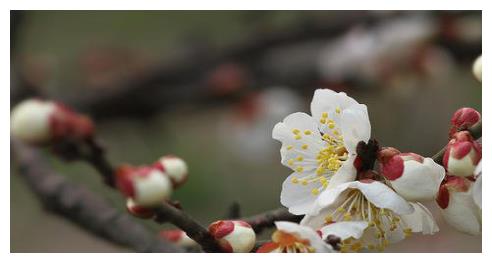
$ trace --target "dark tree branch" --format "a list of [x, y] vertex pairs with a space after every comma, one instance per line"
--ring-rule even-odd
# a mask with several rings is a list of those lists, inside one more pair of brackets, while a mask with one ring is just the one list
[[121, 213], [113, 207], [104, 199], [96, 195], [85, 188], [73, 183], [69, 182], [61, 176], [53, 172], [48, 166], [38, 150], [25, 146], [21, 143], [11, 140], [11, 146], [15, 157], [22, 177], [36, 194], [45, 208], [52, 212], [69, 219], [76, 224], [92, 233], [109, 241], [134, 249], [139, 252], [183, 252], [184, 250], [164, 240], [160, 239], [141, 225], [133, 221], [129, 215]]
[[196, 242], [201, 245], [202, 249], [206, 252], [222, 252], [215, 239], [209, 234], [208, 230], [201, 225], [197, 222], [190, 216], [182, 211], [174, 207], [167, 204], [164, 204], [154, 210], [156, 213], [155, 221], [160, 223], [165, 222], [169, 222], [186, 232], [187, 235]]
[[275, 221], [286, 221], [299, 222], [303, 216], [295, 215], [288, 212], [286, 208], [277, 208], [277, 209], [265, 212], [257, 215], [242, 219], [251, 225], [256, 233], [260, 233], [266, 228], [273, 227]]

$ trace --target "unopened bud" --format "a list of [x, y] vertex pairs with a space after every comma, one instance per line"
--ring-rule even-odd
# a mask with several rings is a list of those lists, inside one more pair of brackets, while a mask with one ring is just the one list
[[159, 233], [160, 236], [165, 239], [179, 246], [187, 248], [197, 247], [200, 245], [197, 243], [192, 239], [183, 231], [178, 229], [173, 229], [175, 230], [164, 230]]
[[481, 147], [471, 136], [468, 131], [462, 131], [455, 134], [446, 147], [445, 153], [443, 157], [443, 165], [446, 169], [449, 175], [465, 177], [472, 176], [477, 165], [481, 159], [482, 155], [481, 151]]
[[186, 182], [188, 175], [188, 168], [186, 162], [182, 159], [178, 157], [172, 156], [164, 156], [158, 160], [154, 166], [159, 169], [166, 173], [172, 181], [173, 185], [175, 188], [180, 186]]
[[384, 164], [385, 163], [394, 156], [401, 153], [398, 149], [391, 147], [383, 147], [378, 153], [378, 154], [377, 158], [379, 162]]
[[156, 206], [169, 199], [173, 191], [171, 180], [169, 179], [167, 175], [158, 169], [146, 166], [140, 167], [132, 167], [127, 165], [123, 165], [116, 170], [116, 184], [119, 190], [127, 197], [132, 198], [135, 203], [136, 204], [143, 207], [151, 207]]
[[454, 114], [451, 120], [451, 127], [449, 133], [449, 137], [452, 138], [455, 133], [459, 131], [467, 129], [471, 127], [479, 121], [481, 120], [481, 115], [479, 112], [472, 108], [466, 107], [458, 109]]
[[438, 196], [437, 196], [436, 201], [446, 222], [456, 229], [462, 232], [474, 235], [478, 235], [481, 231], [481, 214], [480, 210], [474, 201], [471, 192], [471, 186], [474, 183], [463, 177], [447, 176], [446, 179], [440, 187]]
[[221, 247], [225, 252], [244, 253], [250, 252], [254, 247], [256, 241], [256, 237], [255, 233], [249, 224], [243, 221], [220, 220], [213, 223], [209, 226], [209, 232], [218, 242]]
[[50, 119], [56, 109], [56, 105], [51, 102], [46, 102], [35, 99], [30, 99], [22, 102], [15, 106], [11, 113], [11, 127], [12, 135], [21, 140], [27, 143], [41, 144], [49, 142], [52, 137]]
[[392, 156], [387, 162], [382, 164], [381, 171], [383, 175], [389, 182], [395, 191], [407, 200], [412, 201], [421, 201], [432, 200], [436, 195], [440, 185], [445, 175], [445, 171], [443, 167], [437, 164], [430, 158], [426, 158], [414, 153], [403, 153]]
[[152, 218], [154, 215], [155, 214], [153, 210], [136, 204], [131, 197], [127, 199], [127, 204], [126, 204], [128, 212], [133, 215], [140, 218], [147, 219]]
[[46, 144], [61, 139], [70, 138], [85, 139], [93, 135], [94, 127], [93, 122], [86, 116], [76, 113], [66, 106], [62, 104], [49, 101], [44, 101], [37, 99], [28, 99], [17, 105], [11, 112], [11, 129], [14, 136], [27, 143], [36, 144]]
[[481, 82], [482, 80], [482, 56], [479, 56], [475, 61], [473, 65], [473, 66], [472, 70], [475, 77]]

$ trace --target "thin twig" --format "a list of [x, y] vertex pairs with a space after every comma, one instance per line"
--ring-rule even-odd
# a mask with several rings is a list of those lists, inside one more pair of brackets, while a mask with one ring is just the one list
[[256, 233], [260, 233], [266, 228], [273, 227], [275, 221], [284, 221], [299, 222], [302, 218], [302, 216], [290, 214], [286, 208], [278, 208], [273, 210], [262, 213], [257, 215], [242, 219], [251, 225]]

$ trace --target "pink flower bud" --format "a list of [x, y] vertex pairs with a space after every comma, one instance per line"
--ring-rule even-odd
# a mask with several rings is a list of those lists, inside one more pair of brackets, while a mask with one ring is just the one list
[[128, 198], [127, 201], [127, 209], [129, 213], [135, 216], [140, 218], [147, 219], [152, 218], [154, 215], [155, 214], [153, 210], [145, 207], [140, 206], [135, 203], [132, 198]]
[[189, 248], [200, 246], [183, 231], [178, 229], [173, 229], [175, 230], [164, 230], [159, 233], [160, 236], [165, 239], [179, 246]]
[[477, 111], [475, 109], [471, 108], [464, 107], [459, 109], [454, 113], [452, 118], [451, 121], [451, 127], [449, 133], [449, 137], [452, 138], [454, 134], [460, 130], [468, 129], [479, 121], [481, 120], [481, 114]]
[[188, 168], [186, 163], [181, 158], [173, 156], [164, 156], [157, 161], [154, 166], [159, 169], [166, 173], [172, 181], [175, 188], [180, 186], [186, 182], [188, 175]]
[[462, 232], [474, 235], [480, 234], [481, 230], [481, 212], [474, 202], [471, 192], [471, 187], [473, 183], [465, 178], [452, 176], [448, 176], [440, 187], [438, 196], [437, 196], [436, 201], [446, 222], [456, 229]]
[[116, 170], [116, 184], [119, 190], [127, 197], [132, 198], [135, 203], [136, 204], [143, 207], [152, 207], [157, 205], [170, 198], [173, 190], [171, 181], [166, 174], [156, 168], [147, 166], [139, 167], [132, 167], [127, 165], [123, 165]]
[[11, 112], [11, 129], [14, 136], [27, 143], [36, 144], [46, 144], [53, 141], [69, 137], [80, 139], [84, 139], [93, 136], [94, 126], [91, 120], [86, 116], [78, 114], [62, 104], [48, 101], [44, 101], [36, 99], [28, 99], [17, 105]]
[[455, 134], [446, 147], [446, 150], [443, 159], [443, 165], [446, 169], [449, 175], [465, 177], [472, 176], [477, 165], [481, 159], [481, 148], [480, 144], [473, 140], [471, 136], [468, 131], [462, 131]]
[[421, 201], [432, 200], [438, 192], [439, 186], [445, 175], [445, 171], [443, 167], [437, 164], [430, 158], [426, 158], [414, 153], [402, 153], [393, 156], [384, 163], [382, 163], [381, 172], [384, 177], [389, 180], [389, 182], [395, 191], [404, 198], [409, 201]]
[[220, 220], [211, 224], [208, 229], [211, 235], [218, 241], [220, 246], [225, 252], [244, 253], [250, 252], [254, 247], [256, 241], [256, 237], [255, 233], [249, 224], [243, 221]]

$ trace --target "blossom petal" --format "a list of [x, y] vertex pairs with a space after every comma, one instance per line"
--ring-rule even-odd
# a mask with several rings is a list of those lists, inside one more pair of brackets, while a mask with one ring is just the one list
[[478, 207], [475, 205], [469, 189], [469, 191], [465, 192], [450, 192], [449, 203], [445, 209], [441, 209], [442, 214], [446, 222], [458, 230], [462, 232], [467, 233], [473, 235], [477, 235], [481, 233], [481, 215]]
[[473, 198], [476, 205], [481, 209], [482, 209], [482, 161], [480, 161], [476, 168], [474, 173], [477, 178], [477, 179], [473, 185], [472, 192]]
[[[286, 166], [292, 169], [297, 167], [290, 164], [300, 156], [302, 156], [302, 160], [307, 162], [300, 163], [303, 169], [312, 170], [316, 168], [316, 156], [322, 146], [322, 142], [320, 134], [318, 130], [317, 124], [313, 121], [312, 117], [304, 113], [299, 112], [291, 114], [284, 119], [283, 122], [277, 123], [274, 127], [272, 133], [272, 137], [282, 143], [281, 154], [281, 163]], [[294, 134], [295, 130], [298, 134]]]
[[307, 176], [307, 174], [301, 174], [294, 172], [284, 181], [282, 185], [281, 200], [281, 204], [288, 208], [290, 213], [298, 215], [306, 214], [307, 212], [311, 211], [314, 206], [315, 201], [317, 196], [312, 194], [312, 188], [320, 188], [321, 184], [319, 182], [313, 182], [308, 185], [303, 185], [300, 183], [293, 184], [292, 181], [295, 178], [302, 178], [303, 176]]
[[420, 203], [416, 202], [409, 203], [412, 205], [415, 211], [411, 214], [405, 215], [401, 215], [402, 219], [408, 227], [412, 229], [412, 232], [420, 232], [423, 234], [433, 234], [439, 231], [439, 228], [432, 215], [428, 209]]
[[365, 183], [357, 181], [342, 184], [328, 191], [322, 192], [317, 200], [315, 209], [313, 209], [314, 214], [319, 213], [324, 208], [330, 206], [335, 203], [340, 195], [349, 188], [359, 189], [369, 201], [379, 208], [384, 208], [389, 209], [396, 213], [401, 215], [405, 214], [409, 214], [414, 211], [413, 207], [405, 200], [384, 184], [376, 181]]
[[294, 223], [290, 222], [282, 221], [276, 221], [275, 224], [278, 230], [284, 231], [284, 232], [297, 234], [303, 239], [309, 240], [310, 244], [316, 251], [318, 253], [334, 252], [331, 246], [324, 242], [318, 234], [311, 228]]
[[482, 209], [482, 176], [479, 176], [473, 185], [472, 191], [473, 199], [476, 205], [481, 209]]
[[364, 221], [352, 221], [348, 222], [339, 222], [327, 225], [321, 228], [322, 236], [324, 240], [330, 235], [334, 235], [344, 240], [351, 237], [357, 239], [363, 236], [365, 230], [368, 226], [368, 223]]
[[371, 134], [371, 127], [366, 106], [362, 104], [358, 104], [346, 109], [342, 112], [341, 121], [341, 131], [344, 139], [344, 143], [346, 148], [351, 154], [355, 154], [355, 150], [358, 143], [361, 141], [367, 142], [370, 138]]
[[338, 93], [332, 90], [328, 89], [317, 89], [313, 95], [313, 99], [311, 103], [311, 113], [315, 120], [321, 118], [323, 112], [331, 113], [335, 112], [336, 108], [338, 107], [342, 110], [351, 106], [358, 104], [354, 99], [348, 96], [343, 92]]
[[342, 165], [339, 169], [331, 178], [329, 182], [328, 189], [334, 188], [335, 187], [341, 184], [355, 180], [357, 173], [357, 172], [353, 164], [356, 157], [354, 155], [350, 155], [348, 159], [342, 163]]

